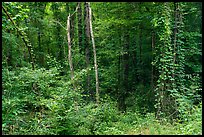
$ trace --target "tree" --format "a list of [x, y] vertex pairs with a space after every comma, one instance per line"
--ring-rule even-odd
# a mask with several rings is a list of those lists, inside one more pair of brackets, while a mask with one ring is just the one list
[[78, 40], [80, 53], [82, 54], [83, 44], [82, 43], [83, 39], [82, 32], [82, 15], [81, 2], [77, 3], [79, 4], [79, 7], [77, 12], [78, 18]]
[[92, 40], [93, 49], [94, 57], [94, 63], [95, 71], [96, 85], [96, 103], [99, 104], [99, 87], [98, 72], [98, 67], [97, 63], [96, 50], [94, 38], [92, 24], [92, 14], [91, 10], [90, 3], [88, 3], [89, 17], [90, 32]]
[[14, 21], [12, 19], [7, 11], [4, 7], [2, 7], [4, 12], [5, 12], [8, 18], [12, 23], [17, 30], [17, 31], [21, 37], [27, 48], [30, 56], [32, 67], [33, 71], [35, 69], [34, 60], [32, 47], [30, 42], [25, 33], [25, 32], [20, 31], [20, 30], [16, 25]]
[[86, 68], [88, 69], [87, 74], [87, 93], [91, 94], [91, 96], [93, 96], [91, 92], [91, 86], [90, 88], [91, 81], [89, 69], [90, 67], [90, 48], [89, 50], [90, 42], [90, 16], [88, 2], [85, 2], [84, 4], [84, 8], [85, 14], [84, 12], [85, 27], [84, 26], [85, 30], [85, 52]]
[[[67, 32], [68, 46], [68, 57], [69, 63], [71, 74], [71, 78], [72, 82], [74, 78], [74, 73], [72, 61], [72, 56], [71, 52], [72, 54], [71, 49], [71, 44], [70, 29], [70, 13], [67, 19]], [[74, 86], [75, 88], [75, 85]]]
[[158, 50], [157, 54], [155, 58], [157, 62], [157, 64], [156, 66], [159, 73], [158, 79], [157, 82], [157, 86], [155, 90], [157, 92], [156, 95], [157, 98], [156, 99], [157, 105], [156, 103], [157, 113], [157, 117], [160, 118], [164, 116], [165, 115], [169, 115], [172, 113], [170, 105], [172, 103], [170, 94], [169, 90], [171, 89], [171, 85], [170, 81], [172, 81], [172, 75], [169, 75], [175, 72], [172, 72], [172, 70], [173, 65], [172, 64], [174, 55], [173, 54], [173, 49], [171, 45], [171, 19], [170, 12], [168, 11], [171, 11], [169, 3], [162, 3], [157, 6], [162, 9], [158, 16], [161, 16], [157, 18], [157, 19], [158, 26], [157, 33], [159, 39], [158, 43], [155, 48], [155, 50]]

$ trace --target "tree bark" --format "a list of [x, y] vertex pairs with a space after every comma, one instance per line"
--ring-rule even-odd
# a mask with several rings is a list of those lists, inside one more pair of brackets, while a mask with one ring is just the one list
[[79, 52], [82, 53], [82, 45], [83, 47], [82, 42], [82, 15], [81, 2], [78, 2], [78, 4], [79, 6], [77, 11], [78, 15], [77, 13], [78, 17], [78, 38]]
[[[70, 13], [67, 20], [67, 32], [68, 46], [68, 58], [70, 69], [71, 75], [71, 79], [73, 82], [74, 76], [74, 71], [72, 61], [71, 47], [71, 43], [70, 30]], [[73, 83], [73, 85], [75, 89], [75, 85]]]
[[75, 21], [76, 16], [75, 18], [76, 15], [74, 14], [73, 13], [71, 17], [70, 15], [70, 32], [71, 42], [73, 43], [75, 35], [74, 36], [75, 28], [75, 23], [74, 25]]
[[97, 59], [96, 54], [96, 50], [94, 38], [92, 24], [92, 14], [91, 10], [90, 3], [88, 3], [89, 10], [90, 20], [89, 19], [90, 25], [90, 30], [92, 41], [93, 48], [94, 60], [95, 73], [96, 81], [96, 103], [99, 104], [99, 87], [98, 72]]
[[91, 81], [89, 72], [90, 62], [90, 48], [89, 50], [90, 42], [90, 21], [89, 23], [90, 18], [88, 4], [86, 1], [84, 4], [85, 15], [84, 13], [85, 27], [85, 36], [86, 34], [85, 41], [85, 51], [86, 67], [88, 68], [87, 73], [87, 94], [92, 94], [90, 95], [92, 99], [93, 96], [93, 93], [89, 93], [91, 92], [90, 87], [90, 85]]

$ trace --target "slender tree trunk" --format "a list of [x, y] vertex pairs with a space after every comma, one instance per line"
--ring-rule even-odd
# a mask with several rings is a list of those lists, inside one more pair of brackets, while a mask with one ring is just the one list
[[140, 26], [139, 40], [139, 47], [140, 51], [139, 49], [140, 53], [139, 55], [140, 59], [140, 65], [142, 62], [142, 54], [141, 56], [142, 52], [142, 27]]
[[89, 11], [90, 21], [89, 19], [90, 25], [90, 30], [92, 41], [93, 48], [94, 60], [95, 73], [96, 81], [96, 103], [99, 104], [99, 87], [98, 72], [97, 59], [96, 54], [96, 50], [94, 38], [92, 24], [92, 14], [91, 10], [90, 3], [88, 3]]
[[[11, 66], [13, 67], [12, 60], [13, 60], [12, 57], [12, 49], [13, 51], [12, 45], [10, 45], [8, 49], [7, 56], [7, 62], [8, 66], [12, 67]], [[9, 29], [8, 32], [9, 33], [11, 33]], [[11, 44], [13, 43], [9, 43]]]
[[83, 47], [82, 42], [82, 15], [81, 2], [79, 2], [79, 5], [77, 13], [79, 14], [77, 14], [78, 16], [78, 38], [79, 52], [82, 53], [82, 45]]
[[[71, 47], [71, 43], [70, 30], [70, 13], [67, 20], [67, 32], [68, 46], [68, 57], [70, 69], [71, 74], [71, 78], [72, 82], [73, 82], [74, 76], [74, 71], [72, 61]], [[75, 86], [73, 83], [74, 88], [75, 88]]]
[[127, 111], [126, 110], [126, 105], [125, 100], [127, 96], [127, 95], [129, 92], [129, 43], [130, 45], [129, 40], [129, 34], [127, 34], [127, 30], [124, 34], [124, 44], [123, 48], [124, 52], [122, 59], [123, 57], [123, 67], [122, 82], [122, 87], [123, 87], [119, 97], [119, 110], [123, 112]]
[[[139, 52], [140, 50], [139, 57], [139, 61], [140, 69], [143, 70], [142, 56], [142, 30], [143, 32], [142, 27], [140, 23], [139, 30]], [[139, 76], [139, 80], [141, 83], [145, 83], [144, 82], [143, 72], [141, 70]]]
[[123, 99], [124, 97], [123, 103], [124, 101], [123, 111], [126, 111], [125, 98], [126, 98], [128, 93], [129, 93], [129, 79], [128, 81], [129, 77], [129, 43], [130, 45], [129, 38], [129, 34], [126, 34], [125, 41], [126, 41], [124, 47], [124, 48], [126, 52], [123, 57], [124, 61], [124, 69], [123, 67], [124, 71], [124, 75], [123, 82], [124, 88], [124, 92]]
[[[176, 53], [177, 39], [177, 28], [178, 14], [177, 9], [178, 7], [176, 2], [174, 2], [174, 21], [175, 19], [174, 23], [175, 21], [174, 28], [174, 48], [172, 49], [174, 49], [173, 53], [174, 53], [173, 61], [173, 65], [176, 63]], [[174, 70], [175, 72], [175, 67], [173, 66], [173, 75], [172, 76], [174, 80], [175, 75]]]
[[[155, 35], [153, 31], [152, 34], [152, 63], [154, 60], [154, 53], [153, 55], [154, 51], [155, 39]], [[154, 66], [152, 65], [151, 64], [152, 68], [151, 77], [151, 81], [152, 89], [154, 89]]]
[[[137, 68], [138, 70], [137, 59], [137, 46], [136, 41], [134, 45], [133, 43], [134, 47], [134, 50], [131, 51], [132, 65], [133, 69], [134, 69], [132, 74], [134, 75], [133, 80], [132, 78], [132, 83], [133, 85], [137, 84], [138, 80], [138, 73]], [[133, 39], [137, 39], [137, 35], [134, 35]], [[130, 86], [133, 88], [134, 88], [134, 86]]]
[[70, 34], [72, 44], [74, 41], [75, 34], [74, 36], [75, 28], [75, 14], [71, 16], [70, 17]]
[[40, 28], [38, 28], [38, 49], [39, 53], [38, 58], [39, 60], [39, 64], [42, 65], [42, 54], [41, 41], [41, 35]]
[[117, 94], [119, 98], [121, 88], [120, 83], [121, 85], [121, 66], [120, 68], [121, 62], [121, 56], [119, 54], [118, 61], [118, 84], [117, 88], [118, 94]]
[[[123, 56], [119, 55], [122, 53], [119, 53], [118, 62], [118, 86], [117, 101], [118, 109], [121, 110], [121, 103], [122, 105], [121, 100], [121, 98], [122, 94], [121, 96], [122, 92], [121, 79], [122, 75], [121, 70], [121, 57]], [[118, 38], [119, 40], [119, 44], [121, 47], [122, 43], [121, 45], [122, 37], [120, 34]], [[120, 32], [122, 32], [121, 28], [120, 27]]]
[[[62, 43], [61, 30], [60, 26], [57, 26], [56, 31], [57, 29], [57, 33], [56, 36], [58, 37], [57, 42], [58, 45], [57, 46], [59, 47], [59, 51], [58, 58], [60, 62], [61, 66], [63, 66], [63, 50]], [[72, 43], [72, 42], [71, 41], [71, 43]]]
[[86, 1], [84, 4], [85, 15], [84, 13], [85, 17], [84, 15], [85, 20], [84, 18], [85, 22], [85, 36], [86, 34], [85, 41], [85, 53], [86, 65], [88, 69], [87, 72], [87, 94], [91, 94], [91, 98], [93, 97], [93, 93], [91, 93], [90, 82], [91, 84], [90, 73], [89, 75], [90, 71], [89, 72], [90, 64], [90, 48], [89, 50], [90, 42], [90, 21], [89, 23], [90, 18], [88, 6], [88, 4]]
[[[36, 15], [35, 17], [34, 15], [35, 26], [37, 31], [37, 35], [38, 47], [38, 53], [39, 51], [38, 56], [39, 65], [41, 66], [42, 64], [42, 60], [41, 62], [42, 58], [42, 54], [41, 56], [42, 53], [41, 40], [41, 27], [37, 25], [41, 24], [40, 23], [37, 19]], [[39, 12], [40, 4], [39, 6], [37, 2], [35, 2], [35, 6], [34, 9], [38, 14]]]

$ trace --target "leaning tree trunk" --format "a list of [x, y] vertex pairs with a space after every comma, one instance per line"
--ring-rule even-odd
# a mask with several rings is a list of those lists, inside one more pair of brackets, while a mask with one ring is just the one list
[[12, 23], [21, 37], [26, 46], [28, 50], [31, 61], [32, 69], [35, 70], [34, 59], [33, 55], [32, 48], [31, 44], [27, 36], [26, 37], [26, 33], [22, 31], [18, 28], [16, 24], [10, 16], [6, 9], [2, 6], [3, 10], [6, 14], [8, 18]]
[[90, 21], [89, 19], [90, 25], [90, 30], [92, 41], [93, 48], [94, 60], [95, 73], [96, 81], [96, 103], [99, 104], [99, 87], [98, 72], [97, 59], [96, 55], [96, 51], [94, 38], [92, 26], [92, 15], [91, 10], [90, 3], [88, 3], [89, 13], [90, 19], [89, 17]]

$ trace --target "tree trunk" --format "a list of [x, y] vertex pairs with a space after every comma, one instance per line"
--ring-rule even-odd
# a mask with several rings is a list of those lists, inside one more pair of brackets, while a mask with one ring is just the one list
[[57, 38], [57, 46], [59, 47], [59, 51], [58, 58], [61, 65], [62, 67], [63, 65], [63, 50], [62, 43], [61, 30], [59, 24], [56, 28], [57, 32], [56, 34]]
[[142, 28], [140, 24], [140, 28], [139, 26], [140, 30], [139, 33], [140, 31], [139, 36], [139, 48], [140, 50], [139, 49], [140, 53], [139, 55], [140, 59], [140, 65], [142, 62], [142, 54], [141, 56], [142, 52]]
[[[38, 53], [39, 51], [38, 56], [39, 65], [41, 66], [42, 65], [41, 61], [42, 55], [40, 54], [42, 54], [41, 39], [41, 28], [37, 25], [41, 23], [38, 21], [36, 16], [34, 16], [35, 26], [37, 31], [37, 35], [38, 47]], [[37, 2], [35, 2], [35, 6], [34, 9], [38, 14], [39, 12], [40, 4], [39, 6]]]
[[85, 94], [91, 94], [90, 97], [93, 98], [93, 93], [91, 93], [90, 86], [91, 81], [89, 72], [90, 64], [90, 51], [89, 47], [90, 43], [90, 21], [89, 23], [90, 18], [88, 6], [88, 4], [86, 1], [84, 4], [85, 15], [84, 13], [85, 23], [85, 36], [86, 34], [85, 41], [85, 52], [86, 66], [88, 70], [87, 71], [87, 93]]
[[[155, 35], [153, 31], [152, 34], [152, 63], [154, 60], [154, 53], [153, 55], [154, 51], [155, 39]], [[155, 66], [151, 65], [152, 66], [151, 79], [151, 84], [153, 91], [154, 89], [154, 67]]]
[[82, 15], [81, 2], [79, 2], [79, 5], [77, 13], [79, 14], [77, 14], [78, 16], [78, 38], [79, 52], [82, 53], [82, 45], [83, 47], [82, 42]]
[[15, 23], [10, 16], [6, 9], [2, 6], [3, 10], [6, 14], [8, 18], [12, 23], [17, 30], [18, 33], [19, 31], [19, 35], [20, 35], [28, 50], [28, 52], [30, 56], [31, 63], [33, 71], [34, 69], [35, 71], [34, 60], [34, 59], [32, 51], [32, 47], [30, 42], [28, 38], [25, 33], [26, 32], [20, 31], [20, 30], [16, 25]]
[[[178, 14], [177, 9], [178, 7], [176, 2], [174, 2], [174, 21], [175, 19], [174, 23], [175, 21], [174, 28], [174, 46], [173, 51], [174, 49], [173, 53], [174, 53], [173, 61], [173, 65], [176, 63], [176, 49], [177, 43], [176, 45], [177, 41], [177, 28]], [[172, 73], [173, 80], [175, 76], [174, 70], [175, 72], [175, 66], [173, 66], [173, 75]]]
[[124, 77], [123, 81], [124, 89], [125, 92], [123, 96], [124, 98], [124, 106], [125, 104], [124, 108], [124, 111], [126, 111], [125, 99], [127, 95], [129, 92], [129, 79], [128, 81], [129, 77], [129, 43], [130, 45], [129, 40], [129, 34], [127, 34], [125, 39], [126, 43], [125, 42], [124, 48], [126, 52], [124, 55], [123, 60], [124, 58]]
[[[12, 43], [9, 44], [11, 44], [7, 50], [7, 56], [6, 57], [7, 63], [10, 68], [13, 67], [12, 60], [13, 60], [12, 56], [12, 52], [13, 48], [12, 47]], [[9, 29], [8, 32], [9, 33], [11, 33]]]
[[[143, 32], [142, 27], [140, 23], [139, 30], [139, 49], [140, 53], [139, 54], [139, 62], [140, 68], [138, 69], [143, 70], [142, 56], [142, 30]], [[142, 83], [144, 83], [143, 72], [142, 71], [138, 71], [140, 72], [139, 75], [139, 81]]]
[[130, 90], [129, 89], [129, 43], [130, 45], [129, 40], [129, 34], [127, 34], [127, 31], [124, 35], [124, 47], [123, 62], [123, 73], [122, 82], [123, 88], [121, 89], [123, 89], [121, 93], [120, 92], [119, 101], [119, 110], [123, 112], [126, 112], [126, 105], [125, 100]]
[[120, 87], [121, 83], [121, 66], [120, 68], [121, 64], [121, 57], [119, 54], [118, 61], [118, 80], [117, 93], [118, 91], [117, 95], [119, 98], [121, 90], [121, 85]]
[[[71, 48], [71, 44], [70, 29], [70, 13], [67, 20], [67, 32], [68, 46], [68, 58], [70, 69], [71, 74], [71, 78], [72, 82], [73, 82], [74, 75], [74, 71], [72, 61]], [[74, 88], [75, 88], [75, 86], [73, 83]]]
[[95, 73], [96, 81], [96, 103], [99, 104], [99, 87], [98, 72], [97, 59], [96, 55], [96, 51], [94, 38], [92, 24], [92, 15], [91, 10], [90, 3], [88, 3], [89, 11], [89, 15], [90, 21], [89, 19], [90, 25], [90, 30], [92, 41], [93, 48], [94, 60]]
[[74, 36], [75, 28], [75, 23], [74, 25], [75, 21], [75, 15], [74, 13], [71, 17], [70, 15], [70, 20], [71, 18], [70, 23], [70, 33], [71, 43], [75, 42], [74, 41], [75, 34]]

